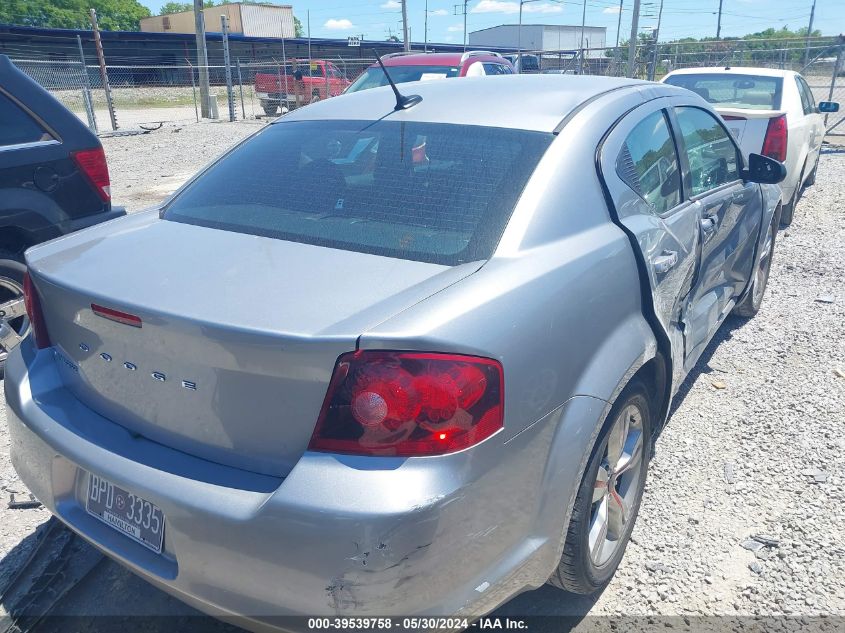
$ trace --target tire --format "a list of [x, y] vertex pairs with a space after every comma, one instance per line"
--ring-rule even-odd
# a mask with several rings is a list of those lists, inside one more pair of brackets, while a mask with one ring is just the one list
[[782, 219], [778, 220], [778, 211], [776, 210], [769, 231], [769, 236], [764, 246], [764, 251], [761, 255], [760, 261], [756, 264], [751, 286], [743, 299], [733, 308], [732, 313], [737, 316], [747, 318], [754, 317], [760, 309], [764, 296], [771, 268], [771, 263], [774, 255], [778, 224], [782, 224]]
[[263, 110], [267, 116], [275, 116], [279, 105], [266, 102], [261, 102], [261, 106]]
[[[651, 449], [651, 434], [652, 424], [649, 392], [641, 381], [635, 380], [626, 387], [614, 405], [592, 452], [577, 494], [567, 532], [563, 553], [557, 569], [549, 579], [548, 583], [573, 593], [588, 595], [601, 591], [610, 581], [622, 559], [634, 525], [642, 498]], [[615, 447], [620, 445], [618, 464], [624, 462], [628, 465], [623, 472], [616, 472], [617, 466], [610, 467], [615, 450], [608, 448], [612, 440]], [[615, 499], [622, 499], [628, 512], [619, 512], [622, 507]], [[591, 534], [600, 536], [603, 523], [605, 538], [591, 538]], [[622, 437], [626, 438], [624, 442], [614, 441]]]
[[808, 187], [814, 185], [816, 181], [816, 177], [819, 163], [820, 159], [820, 152], [815, 162], [814, 166], [812, 170], [805, 181], [804, 185]]
[[789, 203], [783, 205], [781, 214], [780, 225], [782, 227], [787, 227], [791, 225], [794, 217], [794, 212], [800, 197], [803, 185], [805, 164], [798, 179], [797, 184]]
[[[13, 254], [0, 251], [0, 304], [5, 305], [12, 301], [15, 317], [6, 319], [5, 312], [0, 313], [0, 321], [12, 328], [17, 335], [22, 338], [29, 331], [29, 321], [25, 314], [20, 314], [23, 309], [23, 282], [26, 266], [15, 259]], [[17, 341], [7, 347], [0, 345], [0, 377], [4, 374], [5, 362], [9, 353], [13, 351], [19, 341]]]
[[321, 99], [320, 95], [318, 91], [313, 91], [310, 103], [314, 103], [320, 101]]

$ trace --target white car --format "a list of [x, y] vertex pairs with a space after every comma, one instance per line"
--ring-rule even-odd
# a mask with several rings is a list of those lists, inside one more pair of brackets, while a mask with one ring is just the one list
[[739, 143], [746, 159], [749, 153], [760, 153], [786, 163], [787, 176], [782, 185], [784, 203], [782, 209], [781, 224], [785, 226], [792, 222], [794, 209], [804, 185], [812, 185], [815, 180], [821, 146], [825, 135], [824, 112], [838, 112], [838, 103], [820, 102], [817, 106], [811, 88], [800, 74], [792, 71], [760, 68], [736, 67], [706, 67], [676, 70], [665, 76], [662, 82], [686, 88], [700, 95], [720, 114]]

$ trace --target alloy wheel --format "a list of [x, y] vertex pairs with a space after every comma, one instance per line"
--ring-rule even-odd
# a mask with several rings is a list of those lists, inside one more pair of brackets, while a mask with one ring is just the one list
[[5, 362], [10, 352], [19, 345], [20, 341], [28, 332], [30, 325], [26, 312], [22, 285], [18, 282], [7, 277], [0, 277], [0, 363]]
[[622, 410], [613, 423], [599, 468], [594, 486], [588, 540], [590, 558], [596, 567], [600, 567], [610, 560], [624, 540], [626, 528], [631, 516], [641, 482], [644, 450], [643, 423], [642, 411], [633, 403]]

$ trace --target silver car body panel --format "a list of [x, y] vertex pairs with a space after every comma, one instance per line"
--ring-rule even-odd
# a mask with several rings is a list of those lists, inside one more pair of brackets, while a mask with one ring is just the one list
[[[27, 258], [42, 297], [54, 347], [37, 351], [28, 339], [7, 363], [5, 384], [14, 465], [34, 494], [73, 529], [148, 580], [211, 613], [249, 615], [248, 627], [262, 628], [274, 614], [383, 615], [485, 613], [516, 593], [542, 585], [557, 565], [583, 469], [612, 402], [634, 374], [660, 354], [665, 356], [676, 388], [684, 374], [683, 338], [657, 318], [683, 285], [679, 279], [650, 288], [639, 262], [673, 232], [687, 254], [694, 252], [691, 217], [662, 223], [624, 211], [636, 203], [601, 166], [602, 147], [613, 155], [613, 129], [642, 108], [659, 108], [662, 102], [704, 104], [697, 96], [671, 86], [574, 76], [514, 76], [402, 85], [403, 92], [422, 94], [422, 104], [395, 114], [389, 87], [369, 90], [311, 105], [279, 120], [381, 117], [559, 131], [522, 193], [492, 258], [452, 268], [262, 238], [162, 220], [150, 212], [29, 250]], [[505, 378], [505, 429], [470, 449], [438, 457], [357, 457], [306, 451], [336, 355], [356, 349], [402, 349], [474, 354], [501, 360]], [[87, 472], [93, 472], [158, 504], [166, 519], [165, 552], [158, 556], [86, 514], [83, 500]], [[92, 356], [108, 348], [141, 367], [196, 380], [197, 391], [174, 389], [157, 403], [148, 402], [162, 385], [151, 379], [119, 403], [130, 378], [72, 346], [82, 336]], [[145, 338], [95, 320], [85, 303], [95, 300], [144, 317]], [[762, 236], [777, 202], [777, 188], [762, 188], [766, 214], [749, 219]], [[514, 92], [536, 95], [512, 106]], [[496, 108], [474, 108], [479, 101], [498, 104]]]

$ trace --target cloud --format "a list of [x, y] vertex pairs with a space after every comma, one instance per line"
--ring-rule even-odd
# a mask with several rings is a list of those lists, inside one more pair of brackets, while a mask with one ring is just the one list
[[605, 14], [618, 14], [622, 11], [620, 11], [620, 7], [616, 6], [617, 7], [609, 7], [605, 8], [602, 12]]
[[354, 26], [350, 20], [346, 19], [330, 19], [325, 22], [324, 27], [329, 30], [349, 30], [354, 28]]
[[430, 12], [431, 15], [442, 16], [448, 15], [448, 11], [445, 9], [438, 9]]
[[463, 24], [455, 24], [448, 27], [446, 31], [453, 32], [463, 32]]
[[[495, 13], [514, 14], [519, 12], [519, 2], [510, 0], [509, 1], [495, 0], [481, 0], [471, 9], [471, 13]], [[526, 3], [523, 7], [523, 13], [558, 13], [563, 11], [562, 6], [545, 3], [536, 4], [530, 3]]]
[[401, 3], [396, 0], [388, 0], [379, 6], [380, 8], [390, 10], [396, 10], [401, 9]]

